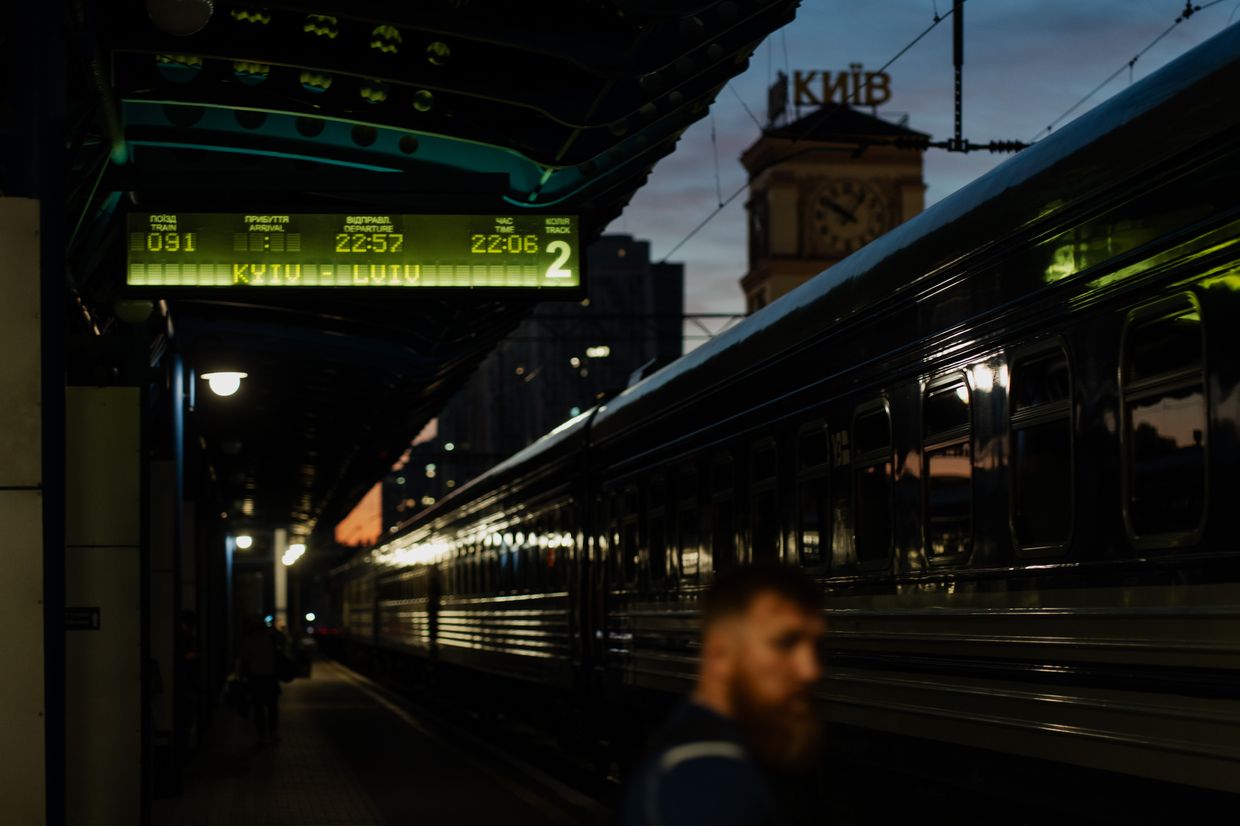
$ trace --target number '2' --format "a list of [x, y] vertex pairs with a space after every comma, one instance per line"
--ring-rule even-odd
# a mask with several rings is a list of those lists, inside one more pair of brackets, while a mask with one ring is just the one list
[[571, 246], [563, 240], [556, 240], [549, 243], [546, 251], [557, 255], [556, 259], [552, 262], [545, 274], [546, 278], [572, 278], [572, 273], [563, 267], [571, 256]]

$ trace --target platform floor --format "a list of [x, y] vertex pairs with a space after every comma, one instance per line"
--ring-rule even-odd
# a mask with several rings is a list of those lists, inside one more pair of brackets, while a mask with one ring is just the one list
[[219, 710], [207, 744], [188, 767], [183, 796], [154, 802], [152, 826], [393, 826], [447, 824], [588, 824], [606, 822], [606, 811], [542, 773], [496, 751], [443, 723], [421, 715], [395, 695], [336, 663], [316, 662], [313, 677], [286, 684], [280, 706], [280, 742], [260, 747], [248, 722], [228, 708]]

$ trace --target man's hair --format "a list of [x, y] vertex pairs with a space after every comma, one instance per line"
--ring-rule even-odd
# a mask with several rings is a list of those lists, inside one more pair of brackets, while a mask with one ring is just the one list
[[763, 562], [732, 567], [716, 575], [702, 599], [702, 627], [706, 628], [721, 619], [744, 614], [760, 595], [771, 593], [788, 601], [809, 612], [818, 612], [823, 606], [822, 591], [814, 579], [801, 568], [781, 563]]

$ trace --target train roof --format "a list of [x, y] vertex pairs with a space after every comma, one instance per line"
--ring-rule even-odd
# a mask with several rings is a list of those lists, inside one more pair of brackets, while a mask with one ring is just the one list
[[1235, 90], [1240, 87], [1240, 24], [1236, 24], [1111, 98], [777, 300], [739, 324], [628, 389], [602, 407], [594, 422], [594, 440], [603, 441], [689, 395], [695, 396], [784, 351], [789, 346], [822, 333], [871, 306], [923, 282], [968, 253], [1052, 216], [1100, 189], [1191, 148], [1240, 123], [1240, 108], [1234, 105]]

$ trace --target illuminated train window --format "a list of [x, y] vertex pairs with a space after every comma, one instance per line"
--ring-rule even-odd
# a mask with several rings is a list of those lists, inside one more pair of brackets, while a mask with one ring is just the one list
[[821, 566], [825, 560], [825, 550], [830, 533], [828, 525], [830, 517], [828, 448], [826, 423], [819, 421], [804, 428], [798, 436], [797, 525], [797, 544], [801, 565], [811, 568]]
[[1122, 370], [1123, 424], [1125, 468], [1125, 519], [1130, 534], [1140, 544], [1174, 544], [1195, 538], [1204, 523], [1206, 504], [1206, 450], [1207, 420], [1204, 369], [1204, 335], [1200, 308], [1194, 296], [1187, 294], [1133, 311], [1124, 336]]
[[1018, 548], [1028, 551], [1061, 549], [1067, 545], [1072, 530], [1073, 508], [1073, 455], [1071, 409], [1071, 381], [1067, 354], [1061, 347], [1015, 357], [1012, 362], [1009, 401], [1011, 440], [1011, 515], [1013, 535]]
[[650, 482], [647, 492], [648, 507], [647, 530], [647, 540], [648, 561], [651, 580], [662, 581], [667, 575], [667, 535], [666, 486], [662, 476], [655, 476]]
[[930, 385], [923, 400], [923, 453], [925, 489], [925, 534], [927, 555], [933, 560], [963, 556], [971, 550], [973, 530], [971, 418], [971, 393], [964, 376], [959, 375], [949, 380]]
[[853, 453], [852, 458], [854, 523], [856, 558], [859, 563], [876, 563], [888, 559], [892, 549], [892, 486], [893, 472], [890, 415], [884, 403], [880, 401], [857, 411], [853, 424]]
[[691, 467], [686, 467], [681, 470], [678, 485], [677, 533], [681, 576], [687, 582], [694, 582], [698, 579], [700, 554], [699, 546], [700, 516], [698, 497], [698, 479], [696, 471]]

